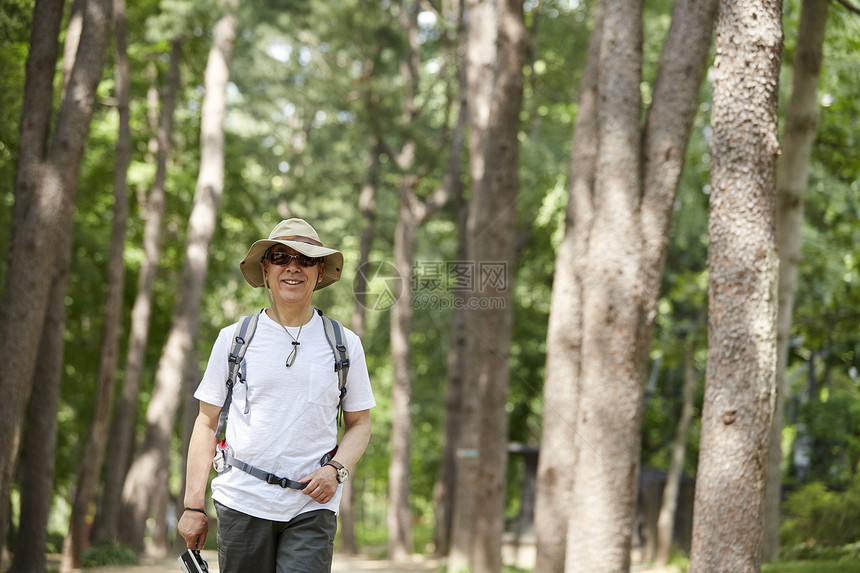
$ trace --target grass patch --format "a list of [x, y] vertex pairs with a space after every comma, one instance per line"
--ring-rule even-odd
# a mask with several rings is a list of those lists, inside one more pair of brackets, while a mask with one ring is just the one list
[[138, 557], [132, 549], [115, 543], [106, 543], [108, 544], [88, 548], [84, 553], [82, 557], [82, 567], [86, 568], [111, 565], [129, 565], [133, 566], [139, 564]]

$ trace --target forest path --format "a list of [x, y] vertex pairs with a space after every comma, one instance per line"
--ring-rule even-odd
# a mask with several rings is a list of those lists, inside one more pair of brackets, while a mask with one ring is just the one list
[[[429, 558], [417, 557], [410, 561], [394, 563], [384, 560], [371, 559], [361, 556], [349, 556], [335, 553], [332, 569], [332, 573], [361, 572], [392, 573], [411, 573], [437, 570], [442, 563], [438, 560]], [[147, 558], [141, 559], [141, 564], [136, 566], [107, 566], [82, 569], [81, 573], [178, 573], [180, 569], [177, 560], [178, 556], [158, 559]], [[204, 550], [202, 554], [209, 566], [210, 573], [218, 573], [217, 552], [208, 550]], [[51, 555], [48, 561], [48, 570], [58, 571], [59, 563], [59, 556]]]

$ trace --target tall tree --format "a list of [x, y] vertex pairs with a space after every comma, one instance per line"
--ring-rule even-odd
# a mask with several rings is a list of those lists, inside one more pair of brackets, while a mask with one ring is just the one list
[[597, 148], [592, 142], [596, 140], [598, 94], [597, 85], [602, 25], [598, 7], [582, 79], [569, 168], [568, 197], [564, 235], [557, 254], [548, 328], [546, 375], [544, 386], [545, 409], [542, 427], [541, 450], [545, 452], [569, 452], [570, 458], [562, 461], [555, 455], [540, 455], [538, 462], [538, 486], [535, 504], [535, 530], [537, 542], [536, 570], [561, 573], [565, 565], [568, 514], [557, 509], [569, 506], [569, 494], [572, 484], [570, 469], [575, 466], [578, 440], [574, 426], [580, 391], [579, 379], [582, 357], [582, 286], [580, 282], [585, 268], [588, 235], [593, 214], [591, 196], [594, 183]]
[[[435, 552], [440, 555], [448, 554], [456, 494], [456, 451], [462, 420], [461, 412], [466, 359], [465, 334], [465, 312], [454, 312], [451, 317], [450, 338], [446, 374], [445, 426], [442, 444], [442, 457], [433, 497], [435, 510], [434, 537]], [[457, 120], [449, 156], [449, 164], [446, 172], [451, 198], [456, 215], [458, 244], [455, 260], [463, 261], [467, 259], [466, 237], [467, 203], [465, 198], [461, 162], [468, 122], [468, 96], [465, 58], [467, 43], [467, 29], [465, 19], [465, 0], [454, 0], [454, 6], [446, 9], [443, 18], [456, 21], [456, 45], [458, 109]], [[463, 294], [459, 289], [452, 295], [462, 302]], [[454, 308], [463, 308], [461, 303]]]
[[[471, 196], [474, 197], [483, 180], [485, 171], [485, 145], [489, 126], [496, 57], [497, 18], [494, 1], [485, 0], [464, 0], [466, 28], [466, 74], [467, 94], [469, 175], [471, 182]], [[456, 456], [454, 504], [451, 526], [448, 571], [456, 573], [471, 563], [476, 505], [474, 494], [479, 486], [477, 453], [479, 445], [478, 430], [478, 389], [468, 365], [463, 374], [465, 382], [462, 386], [459, 411], [460, 424], [455, 441], [446, 445]], [[470, 237], [471, 206], [466, 215], [464, 244], [468, 245]], [[465, 331], [465, 355], [470, 356], [469, 340], [472, 332]], [[467, 316], [463, 322], [468, 323], [472, 316]], [[466, 261], [472, 255], [467, 251]]]
[[[36, 367], [26, 420], [25, 448], [22, 454], [22, 474], [19, 481], [21, 500], [20, 518], [14, 558], [10, 572], [44, 571], [46, 567], [45, 557], [48, 520], [51, 507], [57, 438], [57, 412], [59, 405], [65, 343], [64, 338], [66, 323], [66, 300], [72, 254], [69, 244], [57, 253], [49, 300], [39, 348], [40, 358]], [[80, 40], [84, 4], [80, 0], [73, 2], [65, 35], [61, 99], [65, 97]], [[66, 219], [64, 235], [72, 237], [73, 217]]]
[[118, 360], [125, 270], [124, 252], [128, 215], [127, 174], [131, 158], [130, 101], [130, 83], [127, 47], [127, 24], [125, 0], [114, 0], [114, 25], [116, 40], [115, 73], [115, 87], [119, 125], [115, 151], [115, 163], [113, 183], [114, 197], [111, 239], [107, 267], [107, 288], [99, 370], [96, 382], [94, 412], [90, 432], [81, 462], [73, 500], [68, 532], [64, 544], [61, 571], [67, 572], [81, 567], [83, 550], [87, 543], [86, 537], [89, 532], [90, 512], [101, 471], [110, 423], [110, 415], [113, 403], [115, 373]]
[[[8, 573], [44, 573], [46, 569], [46, 547], [49, 519], [52, 502], [57, 439], [58, 415], [65, 343], [64, 338], [66, 322], [66, 293], [71, 262], [71, 248], [59, 251], [52, 280], [51, 291], [39, 348], [40, 359], [36, 367], [26, 420], [26, 441], [22, 455], [19, 484], [21, 500], [20, 520], [13, 561]], [[71, 236], [72, 218], [65, 222], [68, 228], [64, 234]]]
[[112, 8], [111, 0], [93, 0], [86, 3], [82, 36], [66, 96], [62, 102], [50, 142], [48, 138], [53, 91], [52, 86], [58, 48], [57, 38], [63, 3], [55, 0], [40, 0], [35, 6], [22, 115], [12, 223], [3, 294], [0, 300], [0, 341], [8, 354], [16, 357], [16, 368], [4, 370], [0, 375], [0, 390], [5, 398], [0, 403], [0, 429], [6, 437], [9, 453], [0, 462], [0, 539], [5, 539], [9, 520], [8, 511], [14, 468], [20, 443], [22, 421], [30, 394], [51, 285], [45, 278], [44, 269], [53, 265], [58, 251], [72, 241], [63, 232], [71, 228], [64, 223], [73, 215], [74, 190], [96, 100], [96, 89], [102, 75]]
[[[503, 530], [508, 427], [506, 407], [510, 374], [508, 360], [510, 353], [513, 317], [513, 282], [516, 247], [516, 205], [519, 188], [519, 151], [520, 115], [523, 99], [523, 67], [526, 35], [524, 23], [523, 2], [519, 0], [501, 0], [496, 5], [495, 29], [482, 31], [496, 37], [497, 61], [491, 85], [487, 122], [486, 136], [483, 140], [481, 178], [473, 181], [467, 228], [467, 243], [470, 263], [474, 265], [474, 294], [501, 303], [492, 308], [477, 308], [470, 304], [466, 321], [468, 355], [471, 359], [466, 378], [477, 389], [473, 443], [479, 444], [477, 451], [468, 458], [473, 463], [461, 464], [457, 471], [457, 498], [473, 497], [469, 560], [473, 572], [493, 572], [501, 570], [501, 536]], [[458, 504], [455, 508], [455, 523], [463, 524], [465, 516], [456, 516], [461, 509]]]
[[711, 191], [709, 213], [709, 324], [708, 359], [694, 513], [691, 572], [752, 572], [760, 570], [765, 479], [771, 426], [776, 397], [775, 379], [778, 264], [774, 225], [775, 168], [778, 151], [777, 128], [777, 93], [782, 47], [781, 2], [774, 0], [743, 1], [721, 0], [717, 26], [711, 144]]
[[541, 531], [556, 531], [558, 501], [570, 496], [568, 532], [553, 533], [540, 545], [538, 559], [548, 571], [559, 571], [566, 554], [565, 571], [627, 571], [637, 486], [643, 385], [671, 216], [711, 38], [717, 1], [695, 2], [681, 0], [674, 4], [671, 25], [664, 44], [645, 128], [640, 126], [641, 37], [642, 19], [641, 5], [607, 0], [599, 6], [585, 75], [572, 152], [567, 225], [558, 256], [549, 333], [545, 395], [544, 438], [549, 445], [540, 461], [536, 527]]
[[201, 160], [194, 202], [188, 225], [185, 259], [172, 325], [156, 373], [156, 384], [147, 412], [147, 428], [142, 449], [130, 468], [123, 487], [123, 503], [127, 516], [121, 525], [121, 539], [139, 552], [143, 550], [145, 523], [153, 504], [159, 499], [158, 492], [168, 482], [170, 440], [181, 396], [187, 360], [192, 353], [199, 325], [200, 302], [207, 270], [209, 249], [215, 229], [218, 209], [224, 186], [224, 120], [226, 113], [226, 91], [236, 28], [236, 0], [221, 0], [220, 6], [223, 13], [215, 25], [204, 80], [205, 93], [201, 110]]
[[[359, 210], [365, 223], [359, 243], [359, 259], [357, 267], [361, 271], [356, 273], [353, 285], [355, 302], [351, 323], [351, 328], [360, 339], [364, 339], [366, 332], [366, 310], [367, 276], [365, 272], [369, 263], [376, 223], [376, 196], [379, 185], [380, 153], [379, 145], [374, 142], [369, 153], [370, 159], [367, 174], [359, 196]], [[349, 481], [344, 485], [340, 508], [340, 548], [343, 553], [353, 555], [358, 553], [358, 547], [355, 535], [354, 498], [354, 481]]]
[[[413, 552], [410, 488], [411, 443], [411, 409], [410, 336], [412, 328], [412, 271], [417, 231], [424, 222], [446, 204], [449, 196], [449, 187], [443, 184], [426, 198], [418, 196], [417, 189], [420, 179], [417, 152], [420, 144], [414, 135], [408, 135], [397, 151], [385, 146], [400, 172], [399, 207], [394, 239], [394, 261], [399, 275], [402, 279], [403, 291], [391, 308], [391, 342], [394, 382], [392, 391], [393, 413], [391, 436], [391, 461], [389, 467], [389, 504], [388, 509], [389, 555], [393, 560], [402, 559]], [[418, 23], [419, 2], [407, 2], [400, 6], [399, 17], [400, 25], [406, 37], [406, 52], [400, 66], [400, 74], [404, 90], [401, 121], [403, 126], [409, 126], [417, 121], [423, 110], [418, 104], [421, 60]], [[448, 130], [442, 129], [443, 139]]]
[[180, 67], [184, 38], [178, 37], [171, 41], [170, 65], [162, 92], [160, 118], [156, 123], [156, 173], [154, 182], [144, 207], [144, 228], [143, 245], [144, 255], [139, 274], [137, 292], [131, 315], [131, 325], [121, 393], [116, 405], [111, 432], [111, 463], [106, 467], [104, 490], [98, 509], [93, 535], [97, 542], [105, 542], [115, 538], [120, 524], [122, 488], [130, 460], [133, 443], [141, 376], [148, 337], [155, 276], [159, 259], [162, 225], [165, 201], [165, 188], [168, 160], [170, 154], [175, 104], [180, 81]]
[[672, 456], [663, 492], [657, 524], [657, 533], [656, 554], [654, 558], [655, 566], [665, 566], [668, 562], [673, 541], [675, 525], [675, 518], [683, 468], [687, 446], [687, 434], [693, 417], [695, 392], [698, 378], [695, 366], [695, 352], [696, 346], [692, 333], [687, 333], [684, 352], [684, 372], [682, 409], [676, 427], [676, 431], [672, 446]]
[[782, 152], [777, 162], [776, 183], [776, 241], [780, 259], [779, 270], [777, 333], [776, 403], [770, 441], [766, 487], [763, 556], [764, 560], [775, 560], [779, 555], [780, 542], [779, 538], [783, 415], [785, 387], [785, 373], [788, 361], [790, 333], [797, 283], [798, 267], [801, 257], [801, 228], [804, 216], [804, 198], [807, 185], [810, 156], [818, 121], [818, 87], [829, 2], [825, 0], [803, 0], [796, 47], [792, 68], [792, 80], [785, 118]]

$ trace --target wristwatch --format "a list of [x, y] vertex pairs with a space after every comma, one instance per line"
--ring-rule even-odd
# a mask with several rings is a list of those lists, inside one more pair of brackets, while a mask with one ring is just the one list
[[349, 470], [337, 461], [331, 460], [325, 464], [331, 466], [335, 468], [337, 473], [336, 478], [338, 483], [344, 483], [348, 480], [349, 474]]

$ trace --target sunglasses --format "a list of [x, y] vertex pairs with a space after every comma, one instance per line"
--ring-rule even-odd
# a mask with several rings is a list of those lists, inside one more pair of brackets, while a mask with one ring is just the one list
[[295, 259], [296, 263], [301, 267], [309, 268], [314, 266], [321, 262], [320, 259], [301, 254], [291, 254], [280, 250], [275, 251], [269, 251], [264, 258], [271, 264], [278, 266], [286, 266], [290, 264], [291, 260]]

